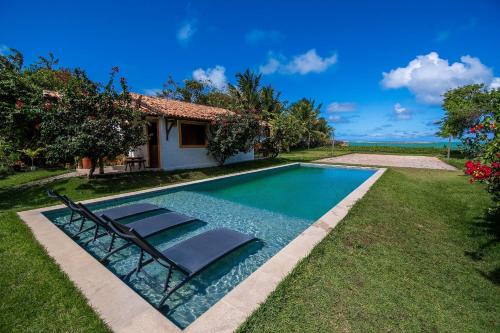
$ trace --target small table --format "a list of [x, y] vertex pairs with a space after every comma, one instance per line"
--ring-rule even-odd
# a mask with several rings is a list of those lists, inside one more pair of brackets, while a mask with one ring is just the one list
[[145, 159], [142, 157], [127, 157], [125, 160], [125, 171], [127, 171], [127, 167], [129, 171], [132, 171], [132, 169], [135, 169], [135, 165], [137, 162], [138, 166], [138, 170], [143, 169], [145, 169]]

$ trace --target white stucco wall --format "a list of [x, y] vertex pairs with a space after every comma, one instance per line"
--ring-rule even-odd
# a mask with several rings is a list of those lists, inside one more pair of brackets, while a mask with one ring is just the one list
[[[178, 123], [170, 130], [168, 142], [166, 139], [166, 122], [164, 118], [160, 118], [159, 123], [159, 131], [160, 153], [161, 168], [166, 170], [198, 168], [205, 167], [216, 166], [217, 162], [208, 154], [206, 148], [181, 148], [179, 144], [179, 140]], [[230, 158], [225, 162], [227, 164], [255, 159], [253, 150], [247, 153], [241, 153]]]

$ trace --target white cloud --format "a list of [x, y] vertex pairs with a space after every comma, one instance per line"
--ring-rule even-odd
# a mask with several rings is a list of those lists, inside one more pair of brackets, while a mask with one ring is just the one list
[[356, 110], [356, 104], [354, 103], [346, 102], [342, 103], [338, 102], [332, 102], [334, 103], [330, 103], [327, 107], [327, 111], [330, 113], [343, 112], [352, 112]]
[[351, 115], [347, 115], [343, 114], [344, 115], [333, 114], [328, 117], [328, 120], [332, 122], [337, 124], [342, 123], [350, 123], [357, 118], [361, 117], [360, 116], [356, 114]]
[[194, 80], [205, 83], [211, 86], [220, 90], [227, 90], [227, 79], [225, 75], [225, 67], [218, 65], [213, 68], [207, 68], [206, 70], [199, 68], [193, 71], [192, 75]]
[[257, 44], [261, 42], [273, 42], [278, 41], [284, 38], [283, 34], [280, 32], [276, 30], [265, 30], [256, 29], [249, 31], [245, 36], [246, 41], [250, 44]]
[[278, 71], [282, 65], [281, 65], [280, 61], [274, 58], [270, 57], [265, 65], [261, 65], [259, 68], [259, 72], [264, 75], [270, 74], [274, 73]]
[[183, 23], [177, 32], [177, 39], [182, 43], [187, 43], [197, 31], [197, 24], [196, 20], [190, 20], [192, 21], [187, 21]]
[[426, 55], [419, 55], [405, 67], [401, 67], [394, 69], [387, 73], [383, 73], [382, 85], [387, 88], [393, 89], [400, 88], [406, 88], [414, 94], [415, 94], [418, 101], [429, 104], [440, 104], [442, 100], [442, 96], [446, 91], [466, 84], [481, 83], [489, 84], [493, 82], [497, 82], [497, 78], [494, 78], [492, 70], [481, 63], [479, 59], [467, 55], [460, 58], [460, 62], [449, 64], [448, 60], [441, 59], [437, 52], [432, 52]]
[[394, 115], [397, 120], [408, 120], [412, 118], [412, 113], [407, 108], [403, 107], [400, 103], [396, 103], [394, 106]]
[[315, 49], [312, 49], [302, 54], [293, 57], [288, 63], [284, 57], [279, 57], [282, 59], [279, 59], [271, 54], [268, 59], [268, 61], [265, 65], [261, 65], [259, 68], [260, 73], [265, 74], [271, 74], [277, 72], [284, 74], [298, 74], [303, 75], [311, 73], [320, 73], [326, 71], [329, 67], [337, 62], [337, 53], [329, 57], [322, 57], [317, 54]]
[[497, 77], [493, 79], [489, 87], [491, 89], [500, 89], [500, 78], [498, 77]]

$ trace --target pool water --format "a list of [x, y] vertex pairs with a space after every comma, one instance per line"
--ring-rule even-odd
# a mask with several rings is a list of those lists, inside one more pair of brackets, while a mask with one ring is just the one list
[[[149, 239], [152, 244], [162, 250], [202, 232], [221, 227], [229, 228], [253, 235], [259, 239], [239, 249], [212, 265], [171, 296], [166, 303], [167, 307], [161, 310], [168, 318], [182, 328], [187, 326], [284, 247], [373, 174], [376, 170], [329, 167], [296, 164], [289, 166], [190, 185], [173, 188], [90, 206], [95, 210], [117, 206], [132, 202], [143, 202], [152, 203], [197, 218], [197, 222], [161, 233]], [[147, 300], [154, 304], [158, 303], [162, 296], [161, 283], [165, 277], [165, 268], [152, 264], [145, 268], [146, 273], [135, 275], [126, 283]], [[110, 258], [107, 267], [117, 275], [122, 275], [131, 270], [137, 262], [139, 251], [134, 247], [129, 247]], [[110, 240], [105, 237], [87, 245], [83, 241], [79, 242], [90, 253], [99, 258], [105, 255], [104, 249]], [[55, 213], [47, 213], [48, 217], [70, 235], [75, 232], [75, 227], [62, 225], [69, 219], [69, 213], [65, 210]], [[126, 223], [144, 217], [143, 215], [122, 222]], [[174, 282], [181, 277], [174, 275]]]

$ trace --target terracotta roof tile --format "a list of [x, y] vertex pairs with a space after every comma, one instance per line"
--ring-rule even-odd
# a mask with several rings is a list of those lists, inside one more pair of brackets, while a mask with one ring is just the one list
[[167, 117], [174, 118], [192, 120], [210, 121], [215, 119], [219, 115], [232, 113], [232, 111], [226, 109], [185, 102], [162, 98], [142, 95], [135, 93], [130, 93], [132, 99], [143, 112], [156, 115], [163, 115]]

